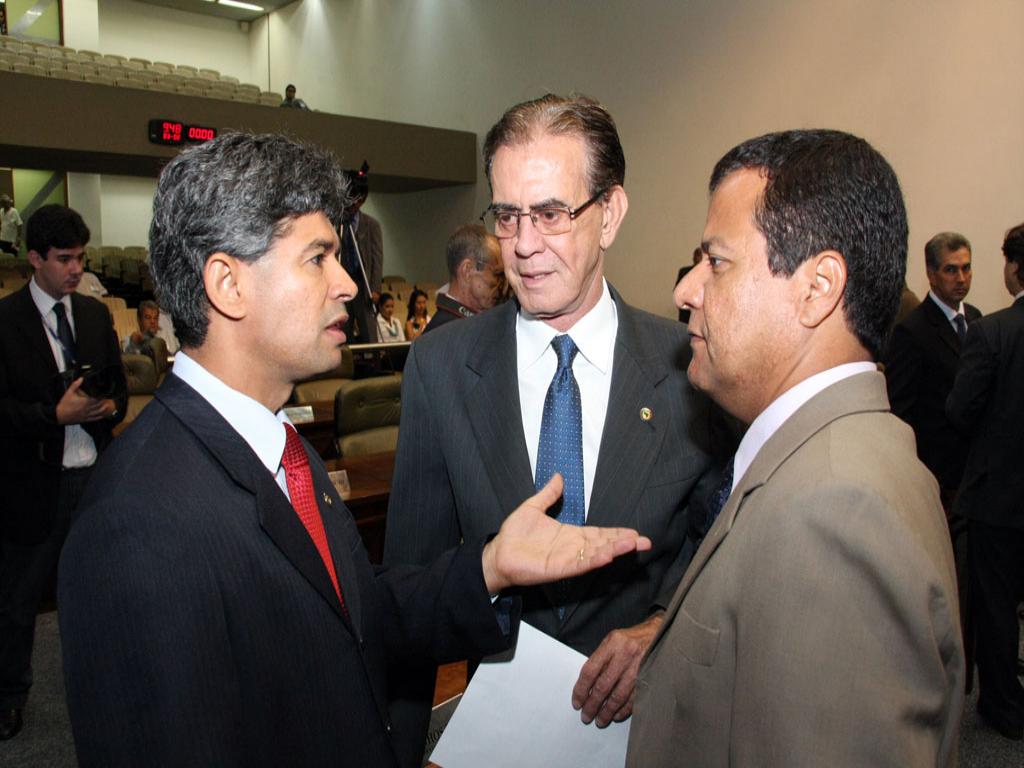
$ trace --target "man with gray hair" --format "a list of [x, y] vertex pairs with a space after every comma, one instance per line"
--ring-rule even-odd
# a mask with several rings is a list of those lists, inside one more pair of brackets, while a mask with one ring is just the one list
[[[915, 433], [918, 457], [936, 477], [955, 555], [961, 604], [967, 600], [967, 522], [954, 505], [966, 464], [966, 445], [946, 414], [946, 400], [952, 390], [968, 325], [981, 316], [980, 310], [964, 301], [970, 289], [972, 277], [971, 245], [964, 235], [954, 232], [942, 232], [932, 237], [924, 247], [926, 271], [930, 289], [923, 301], [894, 327], [883, 361], [892, 412], [911, 426]], [[964, 609], [964, 633], [969, 630], [966, 620], [969, 613]], [[973, 643], [966, 644], [970, 658]]]
[[[500, 243], [505, 273], [517, 299], [414, 343], [403, 374], [403, 413], [388, 520], [385, 561], [425, 563], [463, 537], [471, 539], [493, 526], [556, 471], [566, 477], [567, 489], [558, 518], [576, 523], [629, 521], [656, 542], [654, 550], [597, 576], [523, 592], [525, 618], [537, 628], [589, 657], [570, 696], [584, 721], [602, 725], [630, 717], [638, 661], [660, 624], [664, 607], [687, 565], [686, 531], [702, 494], [701, 481], [709, 482], [710, 408], [686, 382], [684, 368], [688, 353], [685, 326], [630, 307], [604, 277], [605, 263], [626, 214], [625, 159], [614, 120], [606, 108], [589, 97], [549, 95], [511, 107], [489, 131], [484, 144], [484, 164], [493, 199], [482, 217]], [[407, 733], [410, 750], [422, 752], [426, 718]], [[429, 704], [433, 677], [426, 672], [423, 689], [408, 694]], [[416, 709], [403, 700], [394, 711]]]
[[489, 599], [507, 587], [566, 578], [651, 545], [635, 532], [560, 525], [544, 513], [562, 491], [557, 478], [510, 515], [493, 538], [468, 539], [424, 568], [373, 569], [354, 522], [315, 453], [301, 440], [282, 409], [296, 381], [339, 365], [346, 304], [358, 289], [340, 264], [337, 228], [349, 199], [339, 162], [329, 153], [276, 136], [227, 135], [183, 151], [162, 171], [154, 201], [149, 252], [158, 295], [173, 317], [182, 346], [170, 376], [97, 468], [60, 563], [60, 622], [68, 705], [80, 766], [397, 766], [386, 702], [386, 670], [397, 657], [422, 656], [438, 662], [508, 647], [518, 619], [516, 598]]
[[499, 295], [504, 276], [501, 253], [498, 239], [481, 225], [461, 225], [449, 238], [446, 250], [446, 260], [449, 277], [449, 288], [447, 293], [437, 295], [437, 310], [424, 332], [433, 330], [454, 320], [471, 317], [494, 306]]
[[935, 475], [943, 494], [944, 507], [949, 511], [963, 473], [966, 455], [960, 438], [946, 416], [945, 402], [952, 388], [959, 360], [960, 350], [969, 323], [981, 316], [981, 311], [964, 301], [970, 289], [972, 276], [971, 245], [962, 234], [944, 231], [930, 239], [925, 247], [925, 263], [930, 289], [924, 301], [894, 328], [884, 359], [888, 393], [893, 413], [908, 423], [915, 431], [919, 457]]

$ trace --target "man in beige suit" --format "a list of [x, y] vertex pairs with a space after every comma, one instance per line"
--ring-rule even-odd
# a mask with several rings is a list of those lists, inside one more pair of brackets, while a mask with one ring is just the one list
[[952, 555], [935, 480], [917, 458], [912, 430], [889, 413], [885, 382], [874, 365], [897, 309], [906, 266], [907, 223], [898, 181], [886, 161], [863, 140], [836, 131], [794, 131], [755, 138], [730, 151], [713, 170], [710, 205], [702, 246], [707, 257], [676, 286], [677, 304], [691, 310], [691, 381], [749, 427], [734, 458], [732, 477], [718, 495], [724, 504], [678, 588], [639, 672], [627, 763], [631, 766], [946, 766], [956, 764], [956, 739], [963, 703], [964, 665]]

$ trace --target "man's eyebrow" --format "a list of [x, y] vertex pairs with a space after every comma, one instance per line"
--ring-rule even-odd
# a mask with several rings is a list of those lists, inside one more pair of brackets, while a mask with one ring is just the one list
[[[569, 208], [572, 207], [562, 200], [557, 198], [551, 197], [535, 203], [530, 206], [529, 210], [535, 210], [552, 207]], [[495, 202], [490, 205], [490, 210], [509, 211], [520, 211], [519, 206], [509, 203]]]
[[319, 238], [310, 242], [304, 249], [305, 252], [316, 250], [331, 250], [337, 247], [337, 240]]
[[721, 237], [713, 236], [701, 242], [701, 249], [704, 254], [708, 254], [711, 248], [714, 247], [720, 251], [731, 251], [727, 243]]

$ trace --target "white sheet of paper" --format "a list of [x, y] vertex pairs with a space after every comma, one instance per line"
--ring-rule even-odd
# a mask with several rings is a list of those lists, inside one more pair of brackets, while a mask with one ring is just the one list
[[[443, 768], [521, 768], [525, 766], [544, 766], [548, 768], [620, 768], [624, 765], [630, 720], [599, 729], [594, 724], [584, 725], [571, 703], [571, 693], [586, 657], [525, 623], [521, 623], [514, 657], [510, 660], [495, 661], [485, 660], [478, 669], [432, 755], [432, 761]], [[508, 654], [493, 658], [506, 659]]]

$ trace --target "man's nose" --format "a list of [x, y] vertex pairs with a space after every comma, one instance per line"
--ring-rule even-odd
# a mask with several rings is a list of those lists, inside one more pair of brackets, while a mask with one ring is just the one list
[[544, 249], [544, 242], [543, 237], [539, 232], [533, 222], [532, 218], [528, 215], [522, 215], [519, 220], [518, 232], [515, 251], [517, 255], [523, 257], [531, 255]]
[[358, 294], [358, 287], [352, 278], [344, 268], [339, 259], [331, 257], [325, 260], [331, 298], [338, 298], [346, 302], [350, 301]]
[[678, 309], [698, 309], [702, 303], [704, 281], [710, 272], [710, 267], [706, 267], [706, 258], [688, 271], [675, 287], [673, 297]]

